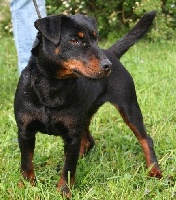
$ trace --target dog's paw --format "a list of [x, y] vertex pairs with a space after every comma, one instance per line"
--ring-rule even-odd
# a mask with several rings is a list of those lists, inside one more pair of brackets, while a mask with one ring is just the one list
[[159, 179], [163, 178], [162, 177], [162, 173], [160, 169], [156, 166], [153, 166], [149, 173], [150, 178], [151, 177], [155, 177]]
[[[69, 199], [67, 200], [71, 199], [71, 197], [72, 195], [69, 187], [65, 180], [64, 180], [62, 177], [57, 185], [57, 189], [61, 194], [64, 198]], [[73, 183], [69, 186], [71, 187]]]
[[23, 189], [27, 186], [25, 185], [30, 183], [31, 186], [36, 186], [37, 183], [36, 178], [35, 178], [31, 180], [29, 180], [25, 178], [26, 179], [20, 179], [18, 182], [18, 187]]
[[29, 182], [30, 182], [31, 186], [35, 186], [37, 181], [36, 182], [36, 178], [35, 175], [33, 171], [29, 172], [25, 171], [22, 171], [21, 173], [24, 179], [25, 180]]
[[70, 198], [71, 200], [71, 194], [70, 189], [66, 186], [64, 186], [64, 188], [63, 186], [61, 190], [60, 188], [60, 192], [63, 197], [69, 200]]
[[63, 197], [67, 199], [71, 199], [71, 192], [67, 185], [66, 184], [60, 185], [58, 183], [57, 189]]

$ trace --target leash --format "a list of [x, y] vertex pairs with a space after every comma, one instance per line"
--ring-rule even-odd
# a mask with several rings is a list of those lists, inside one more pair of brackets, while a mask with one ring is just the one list
[[42, 18], [39, 10], [38, 7], [36, 0], [33, 0], [34, 5], [39, 19]]

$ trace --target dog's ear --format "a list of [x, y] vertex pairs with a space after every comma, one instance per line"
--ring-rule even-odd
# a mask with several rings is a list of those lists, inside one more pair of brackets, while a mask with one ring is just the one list
[[50, 16], [36, 20], [34, 24], [36, 28], [44, 37], [50, 41], [55, 45], [58, 45], [60, 40], [61, 27], [61, 23], [63, 18], [67, 18], [67, 16], [65, 15], [52, 15], [54, 16]]
[[32, 49], [31, 51], [33, 55], [35, 55], [37, 51], [39, 45], [41, 41], [41, 37], [39, 33], [38, 33], [36, 38], [33, 44]]

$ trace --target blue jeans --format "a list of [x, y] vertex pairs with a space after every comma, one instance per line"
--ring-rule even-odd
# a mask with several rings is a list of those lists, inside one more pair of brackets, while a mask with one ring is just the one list
[[[16, 50], [17, 48], [18, 62], [18, 66], [19, 74], [26, 67], [31, 54], [31, 49], [37, 33], [37, 31], [34, 26], [34, 23], [38, 18], [34, 5], [32, 0], [11, 0], [10, 7], [12, 18], [13, 31], [14, 35]], [[46, 17], [45, 0], [37, 0], [38, 7], [42, 17]]]

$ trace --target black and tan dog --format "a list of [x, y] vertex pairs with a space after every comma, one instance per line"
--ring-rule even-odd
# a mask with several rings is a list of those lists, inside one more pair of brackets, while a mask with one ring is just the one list
[[35, 135], [38, 131], [42, 133], [60, 136], [63, 138], [64, 144], [65, 163], [57, 186], [59, 191], [69, 198], [71, 195], [68, 186], [68, 172], [70, 172], [71, 186], [75, 181], [75, 172], [79, 154], [83, 155], [89, 151], [94, 145], [94, 140], [89, 131], [89, 125], [93, 115], [103, 103], [108, 102], [112, 103], [118, 110], [126, 123], [134, 133], [142, 147], [146, 159], [147, 167], [150, 168], [150, 176], [161, 178], [162, 175], [154, 152], [152, 139], [147, 134], [143, 122], [143, 118], [138, 104], [134, 84], [131, 76], [119, 61], [120, 57], [135, 43], [136, 43], [149, 28], [155, 16], [155, 12], [153, 11], [146, 14], [131, 31], [111, 47], [106, 50], [101, 50], [97, 43], [98, 35], [95, 18], [79, 15], [73, 15], [67, 16], [63, 15], [51, 16], [37, 20], [35, 26], [39, 32], [32, 51], [32, 55], [27, 66], [22, 72], [17, 88], [15, 98], [15, 115], [18, 128], [18, 133], [19, 145], [21, 153], [21, 172], [24, 178], [28, 180], [33, 184], [35, 181], [33, 162], [32, 163], [35, 144]]

